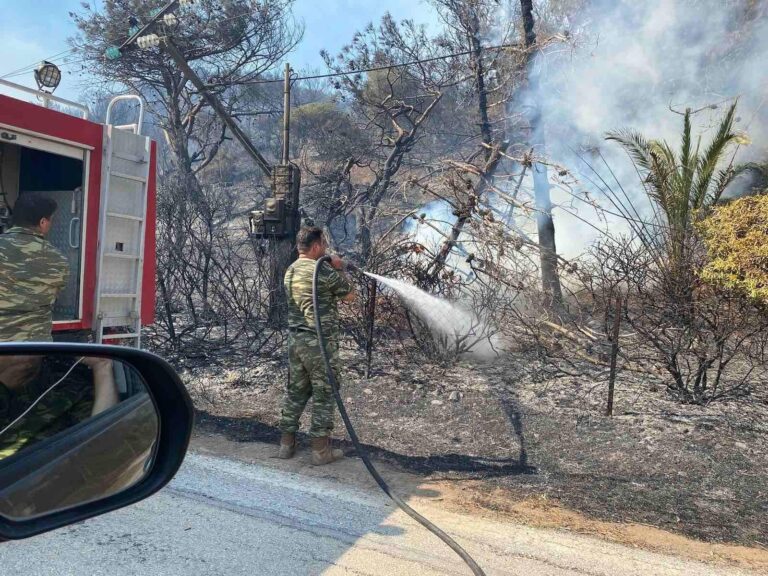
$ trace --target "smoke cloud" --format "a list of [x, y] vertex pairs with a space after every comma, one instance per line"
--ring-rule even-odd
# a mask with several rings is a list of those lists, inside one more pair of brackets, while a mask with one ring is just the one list
[[[698, 111], [693, 117], [693, 135], [701, 134], [705, 146], [729, 105], [738, 98], [736, 130], [747, 133], [753, 144], [739, 148], [735, 162], [768, 160], [768, 23], [768, 9], [760, 2], [742, 0], [589, 0], [576, 19], [565, 24], [568, 41], [549, 42], [535, 65], [540, 67], [540, 84], [537, 92], [522, 92], [510, 103], [508, 113], [512, 120], [535, 101], [540, 107], [546, 150], [536, 150], [535, 154], [568, 170], [567, 176], [560, 176], [557, 170], [549, 168], [558, 253], [567, 258], [576, 258], [605, 232], [615, 235], [630, 232], [623, 218], [598, 210], [583, 200], [585, 191], [604, 208], [613, 209], [601, 188], [625, 189], [642, 218], [650, 220], [654, 215], [633, 164], [618, 143], [605, 141], [606, 132], [629, 128], [651, 139], [665, 139], [678, 150], [685, 108]], [[435, 227], [447, 233], [453, 220], [450, 207], [442, 201], [432, 201], [422, 208]], [[429, 226], [407, 222], [404, 231], [414, 233], [419, 241], [432, 248], [440, 244], [444, 237]], [[518, 210], [515, 223], [531, 237], [536, 238], [535, 221]], [[754, 175], [739, 177], [731, 192], [734, 197], [748, 189]], [[522, 188], [532, 198], [534, 185], [529, 171]], [[507, 30], [510, 15], [507, 11], [499, 16], [499, 30]], [[508, 210], [504, 200], [489, 198], [501, 214]], [[461, 269], [463, 259], [456, 254], [450, 261]], [[546, 41], [546, 34], [539, 32], [539, 41]], [[748, 6], [762, 14], [750, 13]]]
[[[705, 109], [694, 116], [694, 133], [711, 130], [734, 98], [739, 98], [736, 129], [747, 132], [753, 144], [740, 150], [736, 161], [766, 159], [766, 115], [768, 43], [768, 25], [765, 18], [750, 22], [747, 17], [746, 0], [597, 0], [589, 3], [578, 22], [571, 22], [571, 43], [549, 45], [539, 63], [542, 67], [540, 91], [529, 96], [539, 100], [547, 143], [545, 156], [571, 170], [579, 180], [580, 188], [589, 190], [606, 206], [594, 189], [603, 184], [582, 160], [586, 159], [615, 188], [619, 187], [597, 152], [601, 154], [640, 209], [648, 213], [649, 206], [641, 190], [636, 171], [619, 145], [604, 141], [606, 132], [628, 127], [650, 138], [667, 140], [677, 149], [682, 129], [682, 116], [669, 110]], [[617, 233], [625, 228], [618, 217], [600, 222], [594, 210], [557, 186], [557, 175], [550, 171], [553, 202], [563, 206], [554, 210], [558, 250], [567, 257], [575, 257], [600, 234], [590, 223]]]

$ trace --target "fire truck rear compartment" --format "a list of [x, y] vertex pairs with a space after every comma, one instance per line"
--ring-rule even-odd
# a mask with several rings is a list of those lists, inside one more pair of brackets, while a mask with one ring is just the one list
[[68, 284], [60, 294], [54, 309], [54, 321], [73, 321], [80, 317], [81, 272], [83, 257], [83, 225], [85, 202], [84, 188], [85, 176], [85, 151], [73, 147], [57, 146], [65, 155], [11, 143], [0, 143], [0, 209], [8, 206], [11, 212], [19, 195], [30, 194], [48, 196], [57, 202], [58, 208], [54, 217], [49, 239], [65, 256], [69, 262], [70, 272]]

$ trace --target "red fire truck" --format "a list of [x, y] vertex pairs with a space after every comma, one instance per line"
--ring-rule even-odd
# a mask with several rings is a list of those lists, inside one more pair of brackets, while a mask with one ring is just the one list
[[[105, 125], [89, 121], [87, 107], [48, 94], [0, 80], [0, 85], [31, 94], [43, 101], [43, 106], [0, 94], [0, 233], [7, 224], [15, 201], [21, 195], [32, 193], [53, 197], [59, 206], [49, 238], [68, 259], [71, 267], [69, 282], [60, 295], [54, 309], [54, 339], [83, 339], [92, 336], [94, 341], [140, 346], [141, 326], [153, 323], [155, 299], [155, 261], [156, 143], [142, 133], [143, 103], [138, 96], [119, 96], [109, 103]], [[138, 118], [134, 124], [117, 126], [109, 123], [116, 105], [127, 99], [138, 100]], [[51, 101], [68, 110], [77, 110], [82, 117], [49, 108]]]

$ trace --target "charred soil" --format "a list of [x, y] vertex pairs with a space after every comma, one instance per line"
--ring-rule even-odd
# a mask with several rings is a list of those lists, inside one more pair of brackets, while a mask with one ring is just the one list
[[[604, 379], [545, 376], [535, 356], [519, 353], [487, 364], [458, 363], [449, 367], [419, 362], [395, 349], [377, 351], [372, 378], [366, 379], [362, 353], [350, 349], [342, 350], [345, 368], [342, 396], [360, 437], [374, 458], [435, 483], [450, 480], [456, 485], [472, 486], [472, 497], [465, 498], [465, 504], [512, 514], [548, 524], [561, 517], [563, 527], [606, 533], [602, 521], [653, 527], [711, 543], [733, 543], [764, 550], [768, 541], [768, 400], [756, 396], [704, 406], [683, 405], [667, 397], [663, 383], [644, 374], [621, 373], [617, 382], [614, 417], [603, 416], [607, 384]], [[222, 435], [237, 442], [276, 442], [279, 405], [286, 379], [286, 367], [279, 359], [226, 369], [210, 366], [188, 366], [181, 371], [199, 410], [198, 430]], [[339, 420], [334, 434], [351, 453], [351, 444]]]

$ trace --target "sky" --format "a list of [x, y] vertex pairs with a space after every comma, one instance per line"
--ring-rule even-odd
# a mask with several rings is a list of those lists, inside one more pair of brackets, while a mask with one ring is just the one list
[[[421, 23], [429, 23], [431, 11], [423, 0], [295, 0], [294, 14], [298, 21], [304, 23], [305, 31], [302, 43], [288, 59], [296, 71], [324, 69], [319, 53], [323, 48], [334, 54], [346, 43], [350, 41], [354, 33], [372, 21], [376, 22], [388, 11], [397, 15], [398, 19], [410, 18]], [[13, 71], [58, 54], [68, 49], [67, 39], [77, 31], [69, 15], [70, 11], [80, 11], [81, 0], [0, 0], [0, 37], [4, 41], [0, 61], [0, 78]], [[64, 76], [56, 95], [76, 101], [86, 81], [70, 71], [79, 68], [72, 65], [62, 65]], [[30, 87], [36, 87], [31, 71], [8, 79]], [[51, 59], [58, 64], [64, 64], [60, 57]], [[0, 93], [12, 94], [5, 88], [0, 86]], [[89, 0], [98, 5], [99, 0]]]

